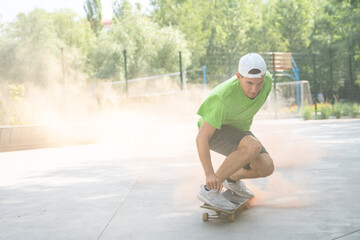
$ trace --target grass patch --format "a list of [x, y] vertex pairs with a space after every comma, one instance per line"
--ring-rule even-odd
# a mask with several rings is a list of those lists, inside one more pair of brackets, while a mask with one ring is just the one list
[[317, 104], [317, 113], [318, 113], [315, 117], [315, 105], [307, 106], [303, 108], [302, 107], [301, 114], [304, 120], [319, 119], [328, 119], [332, 117], [339, 119], [343, 117], [349, 117], [356, 118], [360, 116], [360, 105], [357, 103], [342, 103], [336, 102], [335, 104], [325, 103], [321, 104]]

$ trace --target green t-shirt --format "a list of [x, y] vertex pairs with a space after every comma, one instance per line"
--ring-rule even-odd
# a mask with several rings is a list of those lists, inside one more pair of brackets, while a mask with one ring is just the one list
[[233, 77], [220, 84], [213, 89], [207, 98], [200, 107], [197, 114], [201, 116], [198, 122], [198, 127], [200, 128], [204, 120], [215, 128], [220, 129], [222, 125], [229, 125], [244, 131], [249, 131], [252, 124], [253, 118], [265, 102], [272, 88], [272, 78], [269, 72], [267, 72], [264, 80], [264, 84], [257, 96], [253, 99], [248, 98], [243, 92], [236, 76]]

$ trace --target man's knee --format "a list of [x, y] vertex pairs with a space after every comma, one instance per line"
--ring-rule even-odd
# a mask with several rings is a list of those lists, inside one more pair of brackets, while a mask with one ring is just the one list
[[249, 135], [249, 136], [244, 137], [239, 144], [238, 149], [241, 148], [248, 154], [252, 157], [256, 157], [261, 151], [262, 147], [261, 143], [254, 137]]
[[260, 177], [267, 177], [271, 175], [274, 171], [274, 165], [273, 160], [269, 157], [266, 162], [262, 167], [258, 169], [258, 174], [259, 172]]

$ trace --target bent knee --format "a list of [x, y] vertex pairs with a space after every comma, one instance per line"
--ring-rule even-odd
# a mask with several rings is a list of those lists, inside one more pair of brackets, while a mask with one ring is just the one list
[[262, 146], [259, 140], [258, 140], [254, 137], [249, 135], [249, 136], [244, 137], [240, 143], [239, 144], [238, 148], [242, 148], [249, 154], [253, 157], [256, 157], [261, 152]]
[[258, 175], [259, 173], [260, 177], [267, 177], [273, 174], [274, 170], [274, 165], [272, 159], [269, 159], [272, 161], [268, 161], [264, 167], [258, 170]]

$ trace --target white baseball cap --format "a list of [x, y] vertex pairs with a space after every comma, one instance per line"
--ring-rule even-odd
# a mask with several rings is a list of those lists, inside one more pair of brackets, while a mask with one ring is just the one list
[[[238, 69], [238, 71], [242, 76], [250, 78], [259, 78], [266, 73], [266, 64], [264, 60], [259, 54], [255, 53], [248, 53], [240, 58]], [[252, 69], [257, 69], [261, 72], [257, 74], [253, 74], [249, 73]]]

